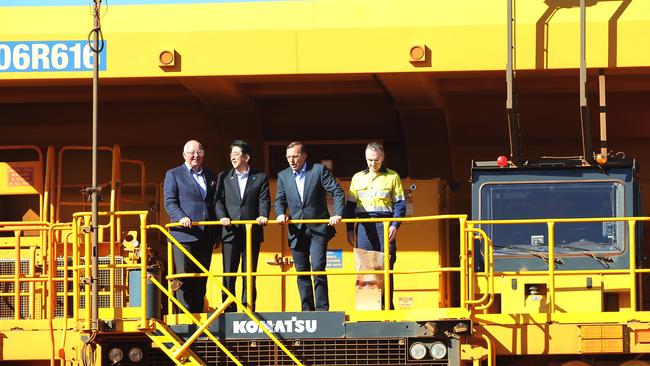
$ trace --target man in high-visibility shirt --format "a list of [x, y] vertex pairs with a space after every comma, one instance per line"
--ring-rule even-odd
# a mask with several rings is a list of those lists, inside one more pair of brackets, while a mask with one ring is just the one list
[[[402, 185], [400, 177], [396, 172], [382, 166], [385, 156], [383, 146], [375, 142], [371, 142], [366, 146], [365, 153], [368, 168], [355, 174], [351, 180], [349, 193], [346, 204], [345, 217], [370, 218], [405, 217], [406, 207]], [[356, 237], [357, 247], [361, 249], [384, 252], [384, 234], [383, 223], [361, 223], [356, 225]], [[393, 269], [396, 258], [396, 239], [400, 222], [391, 222], [389, 229], [389, 235], [390, 269]], [[347, 225], [347, 241], [353, 245], [355, 241], [355, 227], [351, 223]], [[391, 274], [389, 279], [390, 287], [390, 309], [394, 309], [393, 302], [393, 275]]]

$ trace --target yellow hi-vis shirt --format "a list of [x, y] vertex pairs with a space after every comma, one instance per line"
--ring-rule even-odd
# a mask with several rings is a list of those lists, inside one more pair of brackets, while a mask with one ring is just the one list
[[[388, 169], [383, 169], [373, 178], [368, 170], [361, 171], [355, 174], [351, 180], [349, 194], [347, 201], [356, 203], [355, 213], [380, 213], [393, 214], [395, 209], [399, 210], [403, 207], [395, 208], [396, 203], [400, 206], [404, 206], [404, 193], [400, 177], [395, 171]], [[401, 211], [399, 216], [405, 215]]]

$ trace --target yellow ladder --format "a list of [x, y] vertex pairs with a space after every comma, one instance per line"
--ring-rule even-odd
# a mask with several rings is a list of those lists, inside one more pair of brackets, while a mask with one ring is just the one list
[[152, 318], [151, 323], [151, 328], [145, 332], [155, 345], [156, 344], [176, 365], [183, 366], [204, 366], [206, 365], [199, 356], [195, 354], [192, 350], [188, 348], [179, 353], [179, 351], [185, 342], [178, 337], [167, 325]]

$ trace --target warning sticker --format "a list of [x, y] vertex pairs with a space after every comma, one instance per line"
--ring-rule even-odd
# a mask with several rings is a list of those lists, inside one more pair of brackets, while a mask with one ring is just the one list
[[343, 254], [341, 249], [336, 249], [332, 250], [327, 250], [326, 261], [327, 261], [326, 268], [330, 269], [333, 268], [343, 268]]
[[9, 167], [7, 177], [7, 186], [11, 187], [32, 186], [34, 185], [34, 167]]

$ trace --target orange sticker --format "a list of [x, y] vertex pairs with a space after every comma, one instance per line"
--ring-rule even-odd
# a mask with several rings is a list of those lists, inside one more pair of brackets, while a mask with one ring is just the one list
[[13, 187], [22, 186], [34, 186], [34, 167], [16, 167], [14, 168], [9, 168], [7, 186]]

